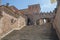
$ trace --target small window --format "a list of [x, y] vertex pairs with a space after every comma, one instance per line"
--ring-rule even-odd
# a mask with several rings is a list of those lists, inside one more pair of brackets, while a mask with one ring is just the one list
[[17, 20], [11, 19], [11, 23], [15, 23], [16, 21]]

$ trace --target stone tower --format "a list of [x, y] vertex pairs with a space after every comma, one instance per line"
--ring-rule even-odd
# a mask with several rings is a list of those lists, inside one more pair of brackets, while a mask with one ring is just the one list
[[39, 13], [40, 13], [40, 5], [38, 4], [34, 4], [36, 5], [29, 5], [28, 8], [29, 12], [34, 14]]

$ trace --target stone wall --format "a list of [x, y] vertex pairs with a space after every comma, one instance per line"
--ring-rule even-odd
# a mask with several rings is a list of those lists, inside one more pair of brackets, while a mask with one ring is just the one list
[[53, 24], [53, 26], [56, 30], [57, 34], [60, 40], [60, 7], [59, 7], [56, 14]]
[[23, 28], [25, 25], [26, 27], [26, 20], [27, 22], [26, 17], [22, 16], [21, 16], [18, 18], [16, 18], [8, 14], [3, 11], [2, 14], [3, 16], [0, 20], [0, 38], [2, 38], [14, 30], [19, 30]]
[[11, 24], [12, 26], [11, 19], [15, 19], [4, 12], [2, 14], [3, 16], [0, 21], [0, 26], [1, 24], [0, 29], [1, 32], [2, 30], [2, 33], [0, 33], [0, 37], [4, 35], [10, 31], [11, 30], [12, 30]]
[[15, 30], [19, 30], [24, 27], [26, 26], [26, 24], [27, 18], [22, 16], [21, 16], [17, 19], [16, 23], [13, 24], [12, 26], [13, 26]]

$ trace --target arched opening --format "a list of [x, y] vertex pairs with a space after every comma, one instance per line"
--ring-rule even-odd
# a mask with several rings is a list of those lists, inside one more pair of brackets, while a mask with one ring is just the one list
[[31, 21], [28, 17], [27, 21], [27, 25], [28, 25], [32, 24], [30, 23]]
[[42, 25], [43, 24], [45, 20], [43, 19], [38, 19], [36, 22], [37, 25]]
[[45, 23], [48, 21], [46, 19], [42, 19], [44, 20], [44, 24]]
[[32, 20], [33, 19], [27, 18], [27, 25], [34, 25], [34, 24]]
[[40, 18], [42, 19], [38, 19], [36, 22], [37, 25], [42, 25], [46, 23], [49, 23], [50, 21], [50, 19], [46, 18]]

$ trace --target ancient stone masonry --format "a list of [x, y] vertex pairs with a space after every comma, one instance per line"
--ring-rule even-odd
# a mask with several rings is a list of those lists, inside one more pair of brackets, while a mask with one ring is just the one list
[[[11, 32], [14, 32], [14, 30], [19, 30], [20, 31], [20, 33], [19, 32], [17, 32], [18, 35], [21, 35], [21, 32], [22, 32], [23, 35], [26, 29], [27, 31], [26, 33], [28, 33], [28, 30], [31, 34], [28, 34], [28, 35], [34, 34], [35, 36], [37, 36], [37, 39], [36, 40], [40, 40], [40, 38], [39, 37], [42, 36], [42, 39], [44, 38], [45, 39], [45, 36], [44, 35], [46, 35], [47, 33], [48, 37], [46, 37], [46, 39], [53, 39], [53, 37], [50, 38], [50, 36], [54, 36], [55, 34], [54, 35], [49, 35], [54, 33], [54, 30], [51, 30], [52, 27], [56, 29], [55, 27], [55, 24], [56, 24], [56, 27], [57, 27], [57, 25], [59, 23], [58, 21], [60, 20], [58, 19], [58, 21], [56, 21], [57, 20], [57, 18], [60, 18], [56, 16], [59, 15], [58, 13], [60, 13], [58, 9], [56, 9], [52, 12], [49, 13], [48, 11], [46, 14], [45, 12], [40, 12], [41, 9], [39, 4], [29, 5], [28, 8], [25, 9], [19, 10], [13, 6], [8, 6], [7, 4], [6, 6], [1, 6], [2, 9], [2, 15], [3, 17], [1, 17], [1, 19], [0, 19], [0, 39], [4, 39], [5, 40], [4, 37], [5, 37], [10, 34]], [[37, 35], [38, 35], [39, 33], [43, 34], [43, 35], [41, 35], [38, 37]], [[29, 39], [34, 40], [33, 38], [31, 38], [31, 36], [30, 36], [30, 38], [28, 37]], [[57, 24], [55, 23], [55, 21], [57, 22]], [[16, 40], [20, 40], [20, 39], [16, 39]], [[32, 35], [32, 37], [35, 37]], [[23, 38], [23, 37], [20, 37]], [[24, 39], [21, 39], [24, 40]], [[36, 27], [38, 27], [36, 28]], [[49, 29], [49, 28], [51, 28]], [[44, 31], [45, 30], [45, 32]], [[41, 31], [39, 32], [39, 31]], [[56, 11], [57, 10], [57, 11]], [[58, 12], [58, 13], [57, 12]], [[51, 26], [52, 25], [52, 26]], [[40, 27], [41, 26], [41, 27]], [[54, 27], [53, 26], [54, 26]], [[40, 29], [39, 29], [40, 28]], [[42, 28], [42, 29], [41, 28]], [[32, 30], [31, 29], [32, 29]], [[35, 29], [36, 29], [36, 30]], [[21, 30], [21, 31], [20, 31]], [[30, 31], [31, 30], [31, 31]], [[34, 31], [35, 30], [35, 31]], [[59, 31], [59, 30], [58, 30]], [[32, 32], [33, 31], [33, 32]], [[49, 32], [50, 31], [50, 32]], [[31, 32], [32, 32], [32, 33]], [[36, 34], [35, 34], [36, 33]], [[44, 36], [44, 37], [43, 36]], [[18, 37], [19, 38], [19, 37]], [[12, 39], [13, 40], [13, 39]]]
[[26, 26], [26, 22], [27, 18], [25, 15], [19, 13], [19, 14], [14, 12], [9, 8], [5, 6], [1, 6], [1, 8], [4, 10], [0, 11], [3, 13], [1, 13], [3, 17], [0, 19], [0, 38], [2, 38], [14, 30], [19, 30], [23, 27]]

